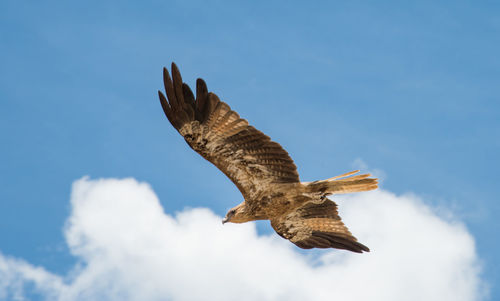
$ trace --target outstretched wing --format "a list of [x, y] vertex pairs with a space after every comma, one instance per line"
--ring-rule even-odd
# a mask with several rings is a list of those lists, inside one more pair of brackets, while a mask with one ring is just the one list
[[231, 179], [248, 201], [252, 196], [267, 189], [270, 183], [287, 183], [300, 182], [295, 164], [288, 154], [280, 145], [258, 130], [251, 126], [227, 105], [214, 94], [208, 92], [205, 82], [201, 79], [197, 79], [196, 92], [196, 99], [187, 84], [183, 83], [180, 73], [176, 65], [172, 63], [172, 81], [166, 68], [163, 69], [164, 83], [168, 101], [163, 94], [159, 91], [160, 102], [168, 119], [193, 149], [206, 159], [212, 163]]
[[321, 203], [317, 203], [312, 201], [307, 203], [293, 212], [275, 219], [271, 220], [271, 224], [277, 233], [284, 238], [289, 240], [299, 247], [304, 249], [317, 248], [333, 248], [344, 249], [355, 252], [362, 253], [362, 251], [369, 252], [369, 248], [362, 244], [353, 236], [342, 222], [337, 210], [337, 206], [333, 201], [326, 199]]

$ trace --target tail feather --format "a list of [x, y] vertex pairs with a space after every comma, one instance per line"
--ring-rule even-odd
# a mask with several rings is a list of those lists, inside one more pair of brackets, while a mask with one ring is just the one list
[[320, 193], [324, 195], [337, 194], [366, 191], [372, 190], [378, 188], [378, 180], [375, 178], [368, 178], [371, 174], [366, 174], [351, 176], [359, 172], [359, 170], [350, 172], [324, 180], [311, 182], [305, 182], [301, 183], [305, 186], [305, 191], [308, 193]]
[[[329, 181], [338, 179], [343, 178], [350, 176], [359, 172], [361, 170], [353, 170], [355, 171], [348, 172], [344, 174], [336, 176], [333, 177], [325, 180], [323, 181]], [[315, 181], [318, 182], [320, 181]]]

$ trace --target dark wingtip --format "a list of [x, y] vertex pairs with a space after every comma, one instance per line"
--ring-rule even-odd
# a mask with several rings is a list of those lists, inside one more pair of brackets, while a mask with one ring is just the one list
[[361, 249], [365, 252], [370, 252], [370, 249], [366, 246], [360, 243], [358, 243]]
[[173, 74], [175, 72], [180, 74], [180, 72], [177, 66], [173, 61], [171, 64], [171, 69]]
[[[356, 239], [352, 237], [351, 238], [340, 236], [334, 233], [315, 231], [314, 230], [311, 238], [317, 237], [328, 241], [329, 243], [328, 247], [348, 250], [354, 252], [359, 253], [366, 252], [370, 252], [369, 248], [362, 244], [356, 241]], [[322, 247], [314, 245], [314, 247]]]
[[184, 101], [194, 107], [192, 108], [194, 109], [195, 98], [193, 93], [189, 86], [185, 83], [182, 84], [182, 85], [184, 97]]
[[201, 78], [197, 78], [196, 83], [198, 88], [199, 87], [201, 88], [199, 89], [206, 90], [207, 90], [207, 86], [205, 81]]
[[348, 250], [359, 253], [368, 252], [370, 252], [370, 249], [364, 245], [356, 241], [353, 241], [351, 245], [349, 246], [350, 248]]
[[165, 67], [163, 67], [163, 72], [164, 84], [166, 80], [170, 78], [170, 76], [167, 68]]
[[170, 109], [171, 109], [169, 104], [166, 98], [163, 93], [159, 90], [158, 89], [158, 94], [162, 108], [165, 114], [169, 120], [169, 121], [171, 120], [170, 113]]
[[172, 66], [171, 70], [173, 83], [174, 92], [176, 97], [177, 105], [182, 106], [184, 102], [184, 100], [182, 88], [182, 83], [183, 83], [181, 74], [179, 70], [174, 62], [173, 61], [171, 66]]
[[207, 100], [208, 92], [207, 86], [204, 80], [200, 78], [199, 77], [196, 81], [196, 99], [197, 107], [199, 111], [203, 111], [205, 107], [205, 104]]
[[168, 103], [163, 93], [159, 90], [158, 91], [158, 95], [161, 103], [166, 102], [168, 105]]

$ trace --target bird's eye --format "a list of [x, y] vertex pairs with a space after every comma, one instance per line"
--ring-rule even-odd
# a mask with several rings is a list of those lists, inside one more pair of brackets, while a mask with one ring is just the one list
[[235, 210], [231, 210], [229, 213], [230, 215], [234, 215], [235, 214]]

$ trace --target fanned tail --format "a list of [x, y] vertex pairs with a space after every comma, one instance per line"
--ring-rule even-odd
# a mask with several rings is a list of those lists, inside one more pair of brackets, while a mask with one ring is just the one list
[[378, 188], [378, 180], [375, 178], [369, 178], [370, 174], [365, 174], [353, 176], [355, 174], [359, 172], [359, 170], [354, 171], [350, 172], [337, 176], [324, 180], [317, 181], [311, 182], [302, 182], [305, 188], [305, 192], [310, 193], [320, 193], [324, 195], [348, 193], [355, 192], [368, 191]]

